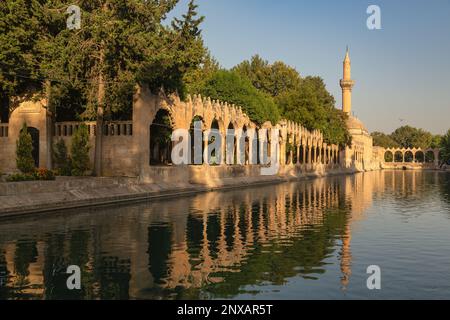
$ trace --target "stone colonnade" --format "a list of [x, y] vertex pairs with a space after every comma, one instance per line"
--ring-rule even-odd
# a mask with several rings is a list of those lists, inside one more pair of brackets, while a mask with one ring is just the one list
[[[250, 120], [240, 107], [207, 98], [203, 98], [199, 95], [189, 96], [186, 101], [181, 101], [177, 95], [167, 96], [161, 93], [153, 111], [153, 118], [160, 109], [166, 110], [170, 116], [172, 130], [182, 129], [189, 130], [191, 126], [193, 119], [202, 119], [202, 132], [209, 132], [213, 127], [213, 123], [217, 124], [224, 146], [226, 143], [226, 133], [229, 128], [233, 128], [238, 135], [244, 133], [249, 129], [254, 129], [259, 141], [265, 139], [270, 142], [272, 129], [279, 129], [279, 145], [277, 157], [282, 165], [319, 164], [335, 164], [339, 163], [339, 147], [335, 145], [329, 145], [324, 142], [322, 133], [317, 130], [310, 131], [299, 124], [290, 121], [282, 120], [275, 124], [267, 122], [259, 126]], [[267, 129], [267, 137], [263, 137], [259, 129]], [[251, 154], [252, 145], [250, 142], [248, 153]], [[225, 164], [225, 156], [221, 156], [222, 164]], [[207, 139], [204, 139], [204, 149], [208, 144]], [[142, 125], [148, 125], [153, 119], [150, 119]], [[222, 148], [223, 152], [225, 152], [225, 148]], [[139, 104], [135, 107], [139, 108]]]
[[430, 148], [426, 149], [418, 148], [386, 148], [385, 151], [385, 157], [384, 161], [387, 163], [430, 163], [439, 164], [439, 159], [440, 149], [436, 148]]

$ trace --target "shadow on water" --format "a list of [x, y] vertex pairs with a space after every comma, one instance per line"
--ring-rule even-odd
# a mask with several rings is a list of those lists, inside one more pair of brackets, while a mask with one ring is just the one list
[[[449, 203], [450, 175], [401, 172], [377, 172], [351, 176], [335, 177], [242, 190], [201, 194], [194, 197], [79, 211], [74, 214], [41, 216], [37, 219], [25, 219], [0, 222], [0, 299], [192, 299], [233, 298], [243, 294], [257, 295], [268, 286], [283, 286], [292, 278], [302, 279], [306, 285], [319, 280], [330, 270], [337, 270], [339, 291], [351, 282], [352, 267], [351, 238], [351, 224], [365, 219], [365, 213], [378, 193], [392, 193], [392, 198], [413, 201], [425, 201], [428, 194], [432, 197], [434, 189], [439, 189], [443, 198]], [[70, 291], [66, 285], [68, 265], [80, 265], [82, 289]]]

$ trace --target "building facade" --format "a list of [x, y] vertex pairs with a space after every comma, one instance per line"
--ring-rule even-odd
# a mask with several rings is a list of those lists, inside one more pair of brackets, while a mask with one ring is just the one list
[[352, 141], [350, 146], [345, 147], [343, 164], [348, 168], [354, 167], [356, 171], [378, 170], [381, 164], [384, 160], [383, 148], [375, 147], [373, 145], [373, 139], [364, 124], [352, 114], [352, 90], [356, 82], [351, 77], [351, 62], [348, 47], [343, 64], [343, 79], [339, 82], [342, 89], [342, 110], [347, 116], [346, 124]]
[[[343, 170], [351, 172], [381, 169], [384, 158], [384, 149], [373, 147], [373, 140], [363, 123], [352, 115], [352, 90], [355, 83], [351, 77], [351, 63], [348, 49], [343, 64], [343, 78], [340, 82], [342, 90], [342, 111], [348, 115], [347, 126], [352, 139], [351, 145], [342, 148], [324, 142], [322, 133], [317, 130], [309, 131], [300, 124], [284, 120], [276, 124], [268, 122], [258, 125], [251, 121], [240, 107], [198, 96], [189, 97], [183, 102], [177, 95], [155, 94], [143, 87], [137, 89], [133, 103], [133, 118], [129, 121], [105, 122], [103, 127], [99, 131], [95, 122], [86, 122], [90, 138], [90, 159], [93, 168], [95, 139], [97, 134], [103, 134], [101, 154], [101, 176], [125, 176], [140, 177], [144, 182], [169, 181], [177, 180], [193, 182], [226, 178], [236, 176], [260, 176], [262, 152], [271, 153], [270, 147], [264, 149], [262, 142], [271, 140], [271, 131], [275, 129], [279, 130], [279, 139], [276, 151], [280, 166], [277, 174], [282, 175], [296, 176], [307, 173], [323, 173], [330, 170]], [[0, 170], [4, 173], [17, 171], [15, 156], [16, 142], [23, 124], [26, 123], [32, 137], [36, 167], [52, 169], [52, 148], [59, 141], [63, 139], [70, 151], [73, 134], [81, 122], [53, 122], [51, 114], [46, 107], [46, 100], [25, 102], [12, 112], [8, 124], [0, 124]], [[168, 118], [167, 130], [171, 132], [178, 129], [193, 130], [193, 121], [200, 121], [203, 138], [203, 153], [209, 146], [208, 132], [213, 129], [219, 130], [224, 146], [227, 142], [226, 131], [232, 129], [244, 135], [250, 128], [256, 131], [255, 143], [234, 137], [234, 152], [245, 149], [245, 160], [236, 159], [231, 163], [224, 163], [227, 155], [223, 152], [220, 162], [213, 165], [200, 164], [184, 166], [172, 166], [170, 155], [175, 143], [171, 142], [163, 145], [155, 139], [155, 129], [165, 124], [157, 122], [164, 117]], [[250, 158], [254, 147], [257, 149], [258, 161]]]

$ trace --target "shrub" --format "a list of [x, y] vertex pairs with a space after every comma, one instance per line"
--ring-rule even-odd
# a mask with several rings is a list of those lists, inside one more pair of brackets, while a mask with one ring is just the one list
[[88, 130], [86, 125], [82, 124], [75, 131], [73, 136], [71, 148], [72, 160], [72, 169], [71, 174], [74, 176], [83, 176], [89, 168], [89, 149], [90, 151], [89, 142], [89, 137]]
[[47, 181], [51, 180], [55, 180], [55, 176], [53, 172], [53, 171], [43, 168], [41, 168], [37, 170], [33, 174], [36, 180], [43, 180]]
[[53, 151], [55, 167], [57, 171], [58, 175], [67, 176], [71, 176], [72, 166], [72, 161], [68, 153], [66, 145], [63, 139], [60, 139], [55, 145]]
[[35, 163], [32, 154], [33, 149], [32, 142], [32, 136], [28, 133], [28, 129], [26, 123], [24, 123], [22, 128], [18, 139], [16, 143], [16, 161], [17, 167], [21, 172], [25, 174], [29, 174], [33, 172], [35, 168]]
[[44, 168], [40, 168], [36, 170], [35, 170], [31, 173], [20, 173], [9, 175], [6, 179], [7, 182], [11, 182], [30, 181], [37, 181], [35, 180], [48, 181], [55, 180], [55, 176], [53, 172], [53, 171]]
[[13, 182], [28, 181], [32, 181], [36, 180], [35, 176], [32, 174], [26, 173], [28, 174], [20, 173], [16, 173], [18, 174], [13, 174], [8, 176], [6, 179], [7, 182]]

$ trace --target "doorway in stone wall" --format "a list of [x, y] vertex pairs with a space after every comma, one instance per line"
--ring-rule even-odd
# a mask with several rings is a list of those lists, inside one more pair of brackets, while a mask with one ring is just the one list
[[28, 127], [28, 132], [31, 136], [32, 140], [32, 147], [33, 145], [32, 155], [35, 163], [35, 167], [39, 168], [39, 147], [40, 149], [39, 140], [39, 130], [33, 127]]

